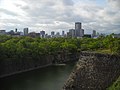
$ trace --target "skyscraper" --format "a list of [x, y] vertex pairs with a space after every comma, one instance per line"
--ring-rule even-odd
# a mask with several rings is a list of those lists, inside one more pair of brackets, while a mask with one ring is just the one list
[[23, 31], [25, 36], [28, 35], [28, 28], [24, 28]]
[[92, 37], [96, 37], [96, 30], [93, 30]]
[[82, 29], [82, 25], [81, 22], [75, 22], [75, 36], [78, 37], [83, 37], [84, 35], [84, 29]]
[[55, 36], [55, 32], [53, 30], [51, 33], [51, 37], [54, 37]]
[[55, 34], [55, 32], [53, 30], [51, 33], [51, 36], [54, 36]]
[[76, 30], [80, 30], [81, 28], [81, 22], [75, 22], [75, 28]]
[[15, 32], [17, 32], [17, 28], [15, 28]]
[[62, 36], [64, 37], [65, 36], [65, 32], [63, 30], [62, 32]]
[[84, 29], [80, 29], [80, 37], [83, 37], [84, 35]]
[[2, 35], [6, 34], [6, 30], [0, 30], [0, 35]]
[[75, 37], [75, 29], [69, 29], [69, 36], [71, 37]]
[[40, 36], [41, 38], [45, 38], [45, 31], [40, 31]]

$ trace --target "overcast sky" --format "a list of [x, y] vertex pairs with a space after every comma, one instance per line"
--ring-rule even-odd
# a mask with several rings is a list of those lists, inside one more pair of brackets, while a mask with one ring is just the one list
[[120, 33], [120, 0], [0, 0], [0, 30], [3, 29], [7, 30], [8, 31], [12, 29], [18, 28], [19, 31], [23, 31], [23, 28], [27, 27], [30, 29], [30, 33], [31, 31], [40, 32], [41, 30], [45, 30], [48, 34], [49, 33], [52, 31], [59, 31], [61, 32], [62, 30], [67, 31], [72, 28], [74, 28], [74, 23], [76, 22], [80, 22], [82, 23], [82, 27], [85, 31], [85, 33], [92, 33], [92, 30], [95, 30], [100, 33]]

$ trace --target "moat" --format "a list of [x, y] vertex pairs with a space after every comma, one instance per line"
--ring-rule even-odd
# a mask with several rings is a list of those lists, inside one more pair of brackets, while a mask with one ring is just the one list
[[68, 62], [70, 63], [66, 63], [66, 65], [62, 65], [50, 66], [43, 68], [39, 69], [26, 72], [14, 75], [1, 79], [0, 78], [0, 83], [2, 83], [0, 87], [0, 90], [58, 90], [62, 89], [63, 86], [65, 82], [69, 76], [69, 75], [71, 72], [75, 64], [75, 61], [74, 63], [72, 62]]

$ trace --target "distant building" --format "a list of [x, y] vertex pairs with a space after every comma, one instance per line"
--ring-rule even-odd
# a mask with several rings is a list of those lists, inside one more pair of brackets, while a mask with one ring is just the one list
[[60, 33], [58, 31], [55, 36], [56, 37], [60, 37]]
[[80, 22], [76, 22], [75, 25], [75, 31], [76, 37], [80, 37], [80, 35], [81, 23]]
[[84, 35], [84, 29], [81, 29], [80, 32], [80, 37], [83, 37]]
[[71, 37], [70, 32], [67, 32], [67, 37]]
[[5, 35], [6, 34], [6, 30], [0, 30], [0, 35]]
[[97, 30], [93, 30], [92, 36], [93, 38], [97, 36], [96, 31]]
[[81, 22], [75, 22], [75, 30], [80, 30], [81, 28]]
[[84, 34], [84, 36], [82, 37], [91, 38], [91, 34]]
[[17, 32], [17, 28], [15, 28], [15, 34]]
[[72, 29], [69, 29], [69, 33], [68, 31], [67, 36], [72, 37]]
[[36, 33], [35, 32], [31, 32], [27, 35], [34, 38], [35, 36], [36, 38]]
[[14, 36], [14, 31], [13, 30], [9, 30], [11, 31], [7, 32], [7, 34], [12, 36], [13, 34]]
[[24, 35], [25, 36], [29, 35], [28, 34], [28, 28], [25, 28], [23, 29]]
[[36, 33], [36, 37], [40, 37], [40, 33]]
[[17, 32], [12, 35], [14, 37], [20, 37], [21, 36], [21, 32]]
[[120, 34], [116, 34], [112, 35], [113, 37], [114, 38], [120, 38]]
[[7, 32], [7, 35], [10, 35], [14, 37], [18, 37], [23, 36], [23, 32], [17, 32], [19, 31], [15, 32], [17, 31], [14, 32], [14, 30], [10, 30], [12, 31]]
[[97, 32], [97, 37], [99, 37], [99, 32]]
[[20, 36], [23, 36], [25, 34], [22, 32], [20, 32]]
[[18, 33], [17, 28], [15, 28], [15, 33], [13, 30], [10, 32], [13, 37], [17, 37], [21, 36], [21, 32], [19, 32]]
[[75, 37], [76, 33], [75, 35], [75, 29], [70, 29], [69, 32], [69, 36], [71, 37]]
[[63, 30], [62, 32], [62, 36], [64, 37], [65, 36], [65, 32]]
[[45, 34], [45, 38], [51, 38], [51, 35]]
[[55, 32], [53, 30], [51, 33], [51, 37], [54, 37], [55, 36]]
[[45, 38], [45, 31], [40, 31], [40, 36], [41, 38]]
[[82, 25], [81, 22], [75, 22], [75, 37], [83, 37], [84, 35], [84, 29], [82, 29]]
[[106, 37], [106, 34], [102, 33], [98, 36], [102, 37]]

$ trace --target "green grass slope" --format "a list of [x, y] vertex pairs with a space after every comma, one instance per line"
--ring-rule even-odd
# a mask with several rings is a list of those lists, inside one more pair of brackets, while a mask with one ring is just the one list
[[117, 80], [117, 81], [114, 82], [113, 85], [112, 85], [108, 88], [106, 89], [109, 90], [120, 90], [120, 75], [118, 79]]

